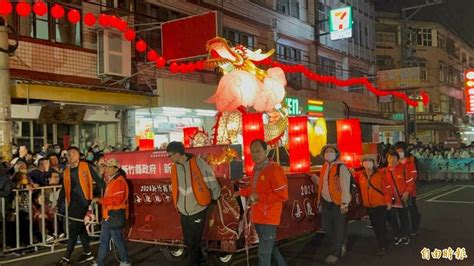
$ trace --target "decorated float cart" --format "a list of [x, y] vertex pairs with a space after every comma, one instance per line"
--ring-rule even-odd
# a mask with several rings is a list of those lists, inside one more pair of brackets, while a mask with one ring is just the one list
[[[315, 232], [321, 227], [316, 205], [316, 189], [310, 178], [311, 173], [318, 173], [318, 168], [311, 165], [310, 158], [318, 155], [322, 147], [326, 142], [326, 124], [324, 118], [319, 118], [315, 121], [309, 121], [306, 116], [288, 116], [287, 109], [284, 103], [286, 80], [284, 71], [279, 67], [270, 67], [264, 70], [256, 65], [272, 56], [273, 50], [263, 54], [260, 50], [252, 51], [242, 46], [230, 47], [227, 41], [221, 38], [214, 38], [208, 42], [208, 50], [211, 56], [205, 63], [207, 67], [218, 67], [223, 73], [216, 92], [207, 100], [216, 104], [218, 112], [211, 137], [199, 128], [184, 128], [184, 142], [188, 152], [203, 157], [211, 165], [222, 188], [222, 197], [211, 206], [203, 237], [203, 244], [208, 252], [217, 252], [218, 262], [227, 263], [231, 261], [233, 254], [258, 245], [258, 238], [249, 220], [245, 198], [232, 198], [234, 190], [246, 185], [253, 166], [249, 147], [252, 140], [259, 138], [265, 140], [273, 151], [271, 159], [279, 161], [280, 157], [289, 158], [285, 167], [289, 185], [289, 200], [285, 203], [280, 226], [277, 234], [278, 240], [296, 237]], [[179, 215], [172, 202], [170, 177], [171, 163], [164, 150], [154, 151], [145, 151], [113, 154], [120, 162], [127, 174], [131, 187], [129, 241], [133, 241], [160, 245], [168, 258], [184, 257], [186, 254], [183, 245]], [[358, 120], [348, 119], [337, 122], [338, 143], [342, 153], [342, 158], [351, 167], [358, 166], [358, 160], [362, 152], [361, 134]], [[357, 219], [364, 215], [356, 192], [350, 208], [350, 218]], [[142, 148], [154, 147], [149, 138], [140, 141]]]

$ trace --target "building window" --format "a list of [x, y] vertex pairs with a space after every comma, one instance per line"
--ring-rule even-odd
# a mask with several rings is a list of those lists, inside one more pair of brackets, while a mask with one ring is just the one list
[[446, 51], [446, 37], [442, 34], [439, 32], [438, 31], [437, 40], [437, 44], [438, 48], [443, 49], [441, 50]]
[[254, 49], [255, 45], [255, 39], [253, 35], [229, 28], [224, 28], [223, 32], [224, 38], [231, 42], [234, 46], [238, 44], [242, 45], [250, 49]]
[[[365, 77], [364, 72], [357, 68], [353, 67], [349, 67], [349, 74], [351, 78]], [[351, 92], [363, 94], [365, 90], [364, 86], [360, 85], [353, 85], [348, 88], [348, 91]]]
[[394, 62], [392, 57], [388, 56], [376, 56], [376, 65], [379, 69], [380, 70], [384, 70], [393, 69], [394, 67]]
[[393, 46], [395, 43], [395, 33], [391, 32], [377, 32], [376, 35], [376, 45], [379, 46]]
[[277, 44], [277, 58], [283, 60], [295, 62], [301, 62], [302, 55], [302, 51], [298, 49], [288, 46], [280, 44]]
[[442, 113], [449, 113], [450, 100], [448, 96], [444, 95], [440, 95], [440, 103], [441, 101], [440, 108]]
[[323, 2], [319, 1], [318, 7], [319, 21], [322, 21], [318, 23], [319, 25], [319, 30], [323, 32], [328, 32], [329, 30], [329, 24], [328, 17], [329, 7], [324, 4]]
[[417, 36], [417, 45], [420, 46], [432, 46], [432, 30], [430, 29], [418, 29], [416, 30]]
[[440, 61], [439, 64], [439, 81], [442, 82], [446, 82], [447, 80], [447, 65], [443, 62]]
[[276, 7], [278, 12], [300, 19], [299, 12], [299, 1], [297, 0], [277, 0]]
[[412, 60], [414, 61], [407, 61], [406, 66], [407, 67], [419, 67], [420, 69], [420, 79], [425, 81], [428, 80], [428, 72], [427, 65], [426, 61], [416, 60]]
[[358, 20], [357, 22], [354, 18], [353, 23], [353, 31], [352, 29], [353, 34], [352, 38], [355, 44], [359, 44], [359, 25]]

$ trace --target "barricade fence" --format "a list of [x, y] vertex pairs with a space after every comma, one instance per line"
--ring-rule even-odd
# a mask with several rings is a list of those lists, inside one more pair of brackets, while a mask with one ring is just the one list
[[[58, 200], [61, 186], [45, 186], [32, 189], [27, 189], [13, 190], [11, 198], [0, 198], [1, 210], [0, 216], [2, 224], [1, 243], [2, 245], [1, 250], [5, 253], [33, 248], [37, 250], [41, 247], [50, 248], [53, 252], [58, 243], [68, 239], [69, 235], [69, 219], [67, 208], [63, 211], [59, 211]], [[100, 219], [98, 206], [95, 202], [90, 205], [88, 213], [84, 220], [90, 236], [96, 237], [100, 236], [99, 217]]]
[[420, 180], [432, 181], [433, 180], [472, 180], [474, 173], [474, 158], [467, 158], [465, 159], [417, 159], [417, 167]]

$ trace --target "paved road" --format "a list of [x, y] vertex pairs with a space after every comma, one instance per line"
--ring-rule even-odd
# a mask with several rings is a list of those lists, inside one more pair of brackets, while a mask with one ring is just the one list
[[[374, 254], [375, 243], [371, 229], [367, 228], [368, 221], [354, 221], [349, 226], [349, 252], [337, 265], [369, 266], [373, 265], [394, 266], [443, 265], [474, 265], [474, 181], [465, 183], [439, 183], [421, 184], [419, 190], [419, 204], [422, 214], [422, 222], [419, 236], [413, 237], [411, 245], [400, 247], [392, 246], [385, 257], [379, 257]], [[324, 265], [325, 243], [324, 234], [312, 234], [301, 238], [288, 240], [279, 244], [281, 252], [287, 260], [289, 265], [294, 266]], [[164, 255], [156, 246], [144, 244], [130, 243], [129, 249], [134, 265], [154, 265], [175, 266], [184, 265], [179, 261], [168, 261]], [[442, 250], [450, 247], [455, 251], [457, 247], [465, 248], [468, 257], [461, 261], [454, 258], [450, 261], [442, 258], [437, 260], [432, 258], [428, 261], [422, 260], [420, 251], [425, 247], [432, 251], [436, 248]], [[6, 257], [0, 264], [9, 266], [26, 265], [50, 265], [61, 257], [62, 251], [38, 257], [27, 259], [16, 257]], [[235, 255], [231, 265], [242, 266], [247, 265], [245, 253]], [[252, 250], [249, 257], [249, 265], [257, 265], [255, 250]], [[108, 265], [118, 265], [111, 254], [108, 258]], [[217, 265], [214, 258], [210, 256], [208, 265]]]

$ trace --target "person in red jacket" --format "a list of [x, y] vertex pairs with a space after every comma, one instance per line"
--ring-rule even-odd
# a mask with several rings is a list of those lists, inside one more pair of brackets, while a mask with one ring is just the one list
[[407, 177], [403, 165], [399, 163], [399, 154], [395, 151], [391, 150], [387, 155], [388, 167], [382, 169], [383, 181], [385, 185], [384, 192], [384, 196], [388, 211], [390, 211], [390, 222], [395, 233], [395, 245], [403, 244], [407, 245], [411, 242], [408, 236], [409, 230], [408, 197], [414, 188], [414, 182], [413, 178]]
[[268, 266], [272, 265], [272, 257], [278, 266], [283, 266], [287, 265], [275, 244], [276, 234], [277, 227], [280, 223], [281, 216], [284, 202], [288, 200], [288, 182], [283, 169], [280, 165], [274, 162], [270, 162], [267, 156], [267, 143], [259, 139], [253, 140], [250, 147], [252, 159], [255, 163], [250, 181], [250, 186], [235, 193], [234, 196], [239, 196], [248, 197], [249, 204], [251, 204], [251, 221], [255, 226], [259, 239], [258, 258], [259, 256], [259, 266]]
[[105, 265], [105, 261], [108, 251], [110, 239], [112, 239], [115, 246], [120, 261], [120, 265], [130, 265], [124, 238], [123, 237], [123, 230], [128, 214], [128, 205], [129, 189], [125, 177], [125, 172], [120, 167], [118, 160], [111, 158], [105, 162], [108, 179], [104, 195], [99, 201], [102, 206], [102, 214], [103, 220], [101, 224], [100, 244], [97, 259], [93, 265]]
[[387, 213], [384, 192], [384, 188], [383, 177], [381, 173], [377, 168], [375, 163], [375, 159], [367, 156], [362, 158], [361, 163], [364, 168], [355, 174], [355, 178], [359, 186], [363, 205], [367, 210], [378, 244], [378, 255], [382, 256], [386, 254], [387, 241], [386, 240], [386, 220]]
[[400, 163], [404, 166], [405, 173], [408, 178], [413, 178], [414, 187], [412, 191], [409, 196], [408, 203], [408, 208], [410, 217], [410, 221], [411, 229], [410, 234], [414, 237], [417, 233], [420, 225], [421, 219], [421, 215], [417, 207], [416, 200], [416, 193], [417, 187], [416, 183], [418, 175], [416, 164], [416, 158], [408, 152], [406, 142], [399, 142], [395, 144], [395, 149], [399, 155], [400, 159]]

